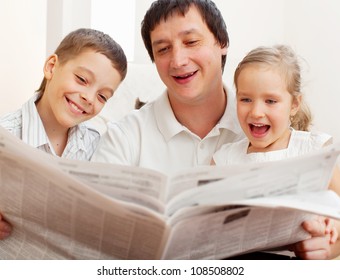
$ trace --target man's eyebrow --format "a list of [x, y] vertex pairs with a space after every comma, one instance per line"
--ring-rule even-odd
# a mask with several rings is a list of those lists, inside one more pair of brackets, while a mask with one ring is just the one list
[[[185, 30], [178, 33], [179, 36], [184, 36], [192, 34], [198, 34], [200, 33], [198, 29], [194, 28], [190, 28], [192, 29]], [[156, 40], [151, 44], [154, 46], [164, 43], [165, 43], [169, 40], [163, 39], [158, 39], [160, 40]]]

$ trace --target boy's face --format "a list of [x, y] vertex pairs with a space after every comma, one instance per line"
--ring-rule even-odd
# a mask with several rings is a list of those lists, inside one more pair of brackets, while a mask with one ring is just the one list
[[72, 127], [97, 115], [101, 110], [108, 99], [112, 97], [114, 92], [121, 82], [121, 77], [118, 71], [112, 65], [111, 61], [105, 56], [88, 49], [72, 59], [68, 60], [64, 64], [60, 64], [57, 56], [53, 55], [47, 59], [44, 70], [45, 77], [47, 82], [45, 91], [37, 106], [42, 119], [52, 124], [68, 128]]
[[162, 80], [166, 85], [171, 102], [186, 103], [195, 104], [209, 98], [214, 94], [219, 94], [222, 90], [222, 70], [221, 63], [222, 55], [226, 54], [227, 49], [220, 46], [202, 18], [197, 8], [192, 5], [185, 16], [175, 13], [159, 23], [151, 33], [151, 40], [155, 64]]

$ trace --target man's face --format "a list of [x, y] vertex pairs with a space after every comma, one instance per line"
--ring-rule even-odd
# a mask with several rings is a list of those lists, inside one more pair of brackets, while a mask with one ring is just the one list
[[185, 16], [176, 13], [171, 16], [165, 21], [161, 21], [159, 25], [151, 32], [151, 39], [155, 63], [160, 77], [167, 87], [170, 100], [173, 105], [174, 102], [194, 104], [198, 102], [204, 102], [205, 98], [209, 97], [213, 94], [220, 93], [222, 89], [222, 74], [221, 61], [222, 55], [226, 54], [226, 48], [221, 48], [203, 20], [198, 10], [192, 5]]

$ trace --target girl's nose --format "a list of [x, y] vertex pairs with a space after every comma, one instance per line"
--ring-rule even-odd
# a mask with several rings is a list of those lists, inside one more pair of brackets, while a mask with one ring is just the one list
[[261, 105], [262, 104], [254, 103], [251, 109], [251, 117], [256, 118], [260, 118], [265, 116], [264, 110], [263, 109]]

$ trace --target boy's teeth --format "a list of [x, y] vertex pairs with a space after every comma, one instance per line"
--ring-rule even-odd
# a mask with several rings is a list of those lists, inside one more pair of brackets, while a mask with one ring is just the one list
[[71, 106], [77, 111], [82, 113], [83, 111], [78, 108], [74, 103], [70, 103]]

